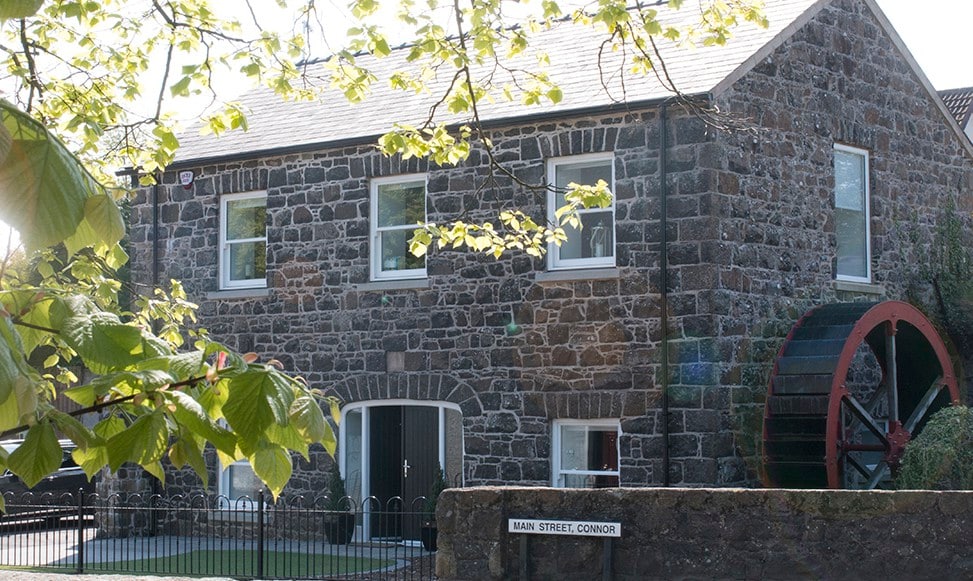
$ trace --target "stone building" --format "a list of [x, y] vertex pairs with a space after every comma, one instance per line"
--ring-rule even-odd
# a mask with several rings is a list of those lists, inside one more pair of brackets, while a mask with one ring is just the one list
[[[342, 99], [284, 105], [262, 90], [243, 98], [252, 111], [249, 131], [213, 139], [191, 135], [158, 186], [141, 190], [133, 206], [130, 238], [134, 280], [143, 283], [179, 278], [200, 308], [200, 324], [229, 346], [271, 357], [344, 402], [338, 463], [354, 495], [422, 495], [438, 461], [455, 483], [573, 486], [757, 485], [762, 412], [776, 352], [796, 320], [812, 306], [836, 302], [906, 298], [930, 247], [945, 199], [970, 210], [973, 148], [873, 0], [770, 0], [770, 28], [743, 27], [726, 47], [663, 48], [668, 73], [681, 90], [738, 122], [739, 128], [716, 129], [650, 77], [620, 83], [610, 74], [603, 92], [594, 60], [598, 41], [565, 24], [546, 33], [552, 67], [565, 93], [558, 106], [526, 108], [510, 103], [489, 104], [482, 112], [500, 164], [523, 181], [558, 183], [605, 178], [616, 194], [612, 208], [587, 212], [585, 229], [541, 260], [513, 252], [496, 259], [465, 250], [435, 250], [424, 260], [407, 256], [403, 243], [417, 218], [443, 223], [465, 211], [472, 220], [496, 216], [498, 200], [511, 200], [537, 217], [549, 214], [551, 202], [492, 172], [480, 148], [456, 168], [385, 158], [372, 145], [392, 122], [422, 118], [430, 95], [402, 95], [380, 87], [364, 104], [350, 105]], [[332, 461], [320, 451], [307, 463], [298, 458], [290, 491], [321, 490]], [[235, 465], [218, 479], [220, 492], [233, 496], [251, 487], [246, 465]], [[194, 476], [176, 473], [168, 490], [198, 486]]]

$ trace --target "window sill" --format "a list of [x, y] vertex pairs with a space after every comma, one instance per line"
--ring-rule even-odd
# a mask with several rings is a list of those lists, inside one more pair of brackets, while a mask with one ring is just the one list
[[592, 268], [568, 270], [561, 270], [549, 271], [538, 273], [535, 277], [536, 282], [550, 282], [617, 279], [620, 275], [620, 269], [617, 267], [604, 267], [602, 268]]
[[[210, 518], [215, 521], [250, 523], [256, 525], [258, 516], [257, 513], [257, 507], [255, 503], [250, 507], [246, 506], [235, 506], [234, 502], [227, 506], [221, 506], [216, 510], [210, 512]], [[265, 515], [269, 515], [270, 511], [265, 508]]]
[[885, 295], [885, 289], [880, 285], [875, 284], [840, 280], [834, 280], [834, 286], [835, 290], [839, 291], [860, 293], [862, 294]]
[[251, 288], [247, 289], [231, 289], [209, 292], [205, 295], [208, 300], [223, 300], [236, 299], [259, 298], [268, 297], [270, 294], [270, 288]]
[[383, 280], [357, 284], [355, 288], [358, 291], [373, 291], [396, 290], [421, 289], [426, 289], [430, 288], [429, 278], [421, 279]]

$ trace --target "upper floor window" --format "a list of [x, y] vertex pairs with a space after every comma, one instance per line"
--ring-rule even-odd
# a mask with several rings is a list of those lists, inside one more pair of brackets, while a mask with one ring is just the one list
[[837, 241], [837, 279], [861, 282], [871, 282], [870, 230], [869, 201], [869, 156], [866, 150], [835, 144], [834, 149], [835, 185], [835, 230]]
[[220, 200], [220, 287], [224, 289], [257, 288], [266, 286], [266, 252], [267, 248], [266, 225], [266, 192], [248, 192], [244, 193], [223, 195]]
[[374, 179], [371, 183], [371, 272], [373, 280], [424, 278], [426, 274], [425, 256], [416, 258], [409, 250], [409, 241], [418, 225], [426, 222], [426, 180], [424, 175], [408, 175]]
[[[548, 268], [555, 269], [615, 266], [615, 203], [614, 198], [610, 207], [579, 209], [582, 226], [580, 230], [565, 225], [567, 240], [559, 246], [551, 245], [548, 255]], [[548, 192], [548, 219], [556, 224], [555, 211], [566, 204], [564, 195], [569, 184], [593, 185], [602, 179], [614, 190], [613, 156], [610, 152], [553, 159], [548, 162], [548, 178], [556, 190]]]
[[618, 420], [560, 420], [555, 422], [553, 438], [553, 463], [554, 467], [553, 482], [554, 487], [585, 488], [615, 487], [619, 486], [619, 450], [618, 443], [620, 428]]

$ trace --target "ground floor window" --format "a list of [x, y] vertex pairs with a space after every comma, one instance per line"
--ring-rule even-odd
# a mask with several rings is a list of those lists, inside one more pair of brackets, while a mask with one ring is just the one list
[[618, 420], [608, 419], [604, 420], [555, 420], [553, 435], [553, 475], [552, 482], [555, 487], [576, 488], [589, 488], [614, 487], [619, 485], [619, 460], [618, 443], [620, 428]]
[[242, 460], [232, 463], [220, 472], [219, 485], [220, 505], [230, 508], [237, 508], [250, 509], [256, 504], [259, 491], [264, 485], [255, 474], [248, 460]]

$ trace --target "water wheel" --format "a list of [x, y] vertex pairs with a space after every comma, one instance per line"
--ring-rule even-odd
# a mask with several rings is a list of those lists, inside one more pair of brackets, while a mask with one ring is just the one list
[[791, 330], [779, 352], [772, 372], [765, 410], [763, 435], [765, 480], [769, 486], [797, 488], [844, 488], [867, 489], [887, 487], [909, 440], [919, 433], [932, 412], [959, 401], [958, 385], [945, 346], [932, 325], [917, 309], [904, 302], [890, 301], [878, 303], [840, 303], [818, 307], [805, 314]]

